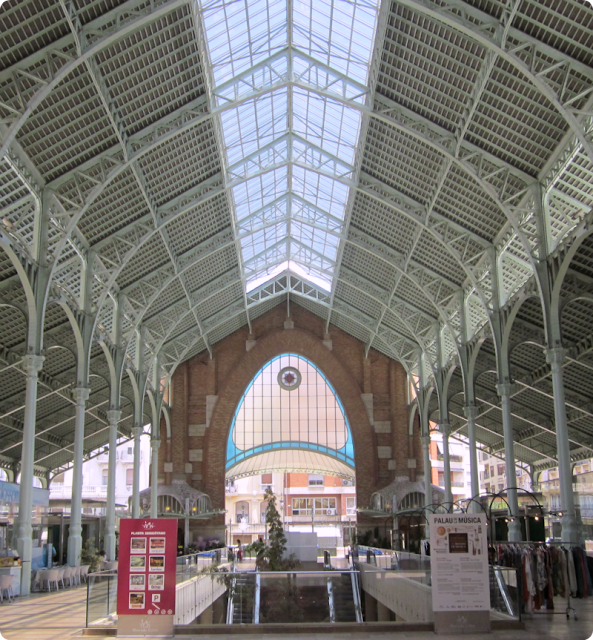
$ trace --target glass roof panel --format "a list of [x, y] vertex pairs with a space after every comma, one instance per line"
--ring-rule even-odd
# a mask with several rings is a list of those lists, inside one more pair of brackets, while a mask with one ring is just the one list
[[313, 92], [294, 88], [293, 93], [293, 131], [313, 144], [351, 165], [354, 163], [354, 157], [362, 118], [360, 111], [338, 103], [333, 100], [319, 96]]
[[287, 43], [287, 0], [214, 0], [202, 2], [202, 11], [213, 77], [216, 86], [237, 75], [285, 47]]
[[235, 233], [247, 292], [288, 271], [327, 291], [331, 291], [340, 242], [346, 227], [349, 186], [356, 178], [354, 169], [362, 122], [361, 104], [367, 104], [369, 92], [367, 87], [380, 0], [295, 0], [289, 5], [286, 0], [202, 0], [201, 7], [202, 22], [211, 65], [211, 107], [219, 109], [220, 136], [236, 224]]
[[367, 83], [369, 67], [374, 43], [378, 5], [378, 1], [368, 0], [295, 0], [293, 15], [293, 42], [294, 46], [336, 70], [363, 84]]
[[221, 123], [224, 134], [226, 152], [228, 165], [234, 164], [272, 142], [287, 132], [288, 126], [287, 90], [283, 89], [242, 104], [236, 108], [221, 112]]

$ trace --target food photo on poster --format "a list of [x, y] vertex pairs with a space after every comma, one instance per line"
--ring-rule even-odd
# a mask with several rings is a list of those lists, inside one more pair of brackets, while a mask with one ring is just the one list
[[129, 595], [129, 603], [130, 609], [145, 609], [145, 593], [137, 593], [131, 592]]
[[130, 571], [137, 572], [144, 572], [146, 568], [146, 556], [141, 556], [135, 555], [130, 557]]
[[136, 537], [131, 539], [131, 554], [146, 554], [146, 547], [147, 539], [143, 538]]
[[146, 580], [146, 576], [143, 574], [131, 574], [129, 584], [131, 590], [145, 589]]
[[149, 568], [150, 572], [163, 572], [165, 569], [165, 557], [161, 555], [157, 556], [150, 556], [149, 561]]
[[150, 537], [150, 553], [160, 553], [162, 554], [165, 550], [165, 538], [159, 537]]
[[149, 590], [154, 591], [159, 590], [164, 590], [164, 574], [157, 574], [153, 575], [148, 575], [148, 586]]

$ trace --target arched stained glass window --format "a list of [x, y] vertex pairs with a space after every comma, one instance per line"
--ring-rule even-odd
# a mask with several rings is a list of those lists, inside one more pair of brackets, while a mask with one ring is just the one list
[[227, 469], [252, 456], [279, 449], [302, 449], [331, 456], [354, 468], [354, 452], [350, 428], [342, 405], [330, 383], [320, 370], [306, 358], [293, 354], [283, 354], [270, 361], [257, 373], [240, 400], [233, 419], [227, 445]]

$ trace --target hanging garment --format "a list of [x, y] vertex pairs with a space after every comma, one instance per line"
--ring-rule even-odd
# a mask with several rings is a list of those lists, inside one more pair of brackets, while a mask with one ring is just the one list
[[573, 554], [569, 550], [565, 549], [564, 552], [566, 556], [568, 570], [568, 574], [570, 590], [572, 596], [576, 598], [577, 590], [577, 581]]

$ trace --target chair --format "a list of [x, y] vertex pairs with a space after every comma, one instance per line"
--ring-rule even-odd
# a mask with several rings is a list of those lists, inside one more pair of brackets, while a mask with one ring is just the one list
[[73, 577], [75, 586], [79, 586], [81, 583], [80, 574], [81, 570], [81, 566], [78, 566], [73, 568], [72, 579]]
[[60, 582], [63, 584], [61, 585], [64, 590], [65, 586], [64, 579], [64, 574], [66, 570], [66, 567], [59, 567], [61, 568], [57, 569], [58, 573], [58, 583]]
[[47, 582], [47, 590], [51, 593], [51, 585], [54, 584], [56, 592], [59, 588], [58, 582], [59, 578], [59, 570], [55, 569], [51, 569], [49, 570], [42, 570], [38, 571], [38, 575], [40, 583], [42, 589], [45, 582]]
[[6, 595], [10, 603], [10, 599], [14, 600], [14, 594], [12, 586], [14, 578], [14, 576], [10, 575], [0, 575], [0, 602], [3, 602], [4, 596], [4, 592], [6, 592]]
[[40, 586], [40, 582], [39, 575], [40, 571], [38, 570], [32, 572], [31, 588], [31, 592], [33, 592], [36, 590], [35, 588], [37, 585], [37, 590], [41, 590]]
[[80, 580], [85, 582], [86, 583], [88, 578], [87, 578], [90, 565], [81, 565], [80, 570]]
[[69, 587], [73, 587], [73, 582], [74, 576], [73, 578], [74, 567], [66, 567], [63, 574], [63, 579], [64, 585], [67, 580], [68, 582]]

